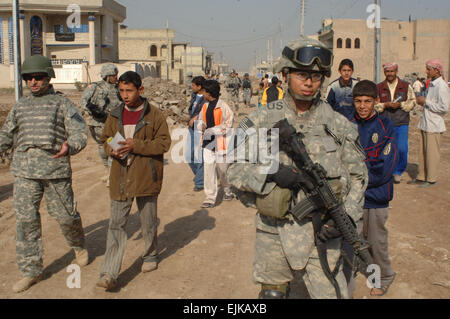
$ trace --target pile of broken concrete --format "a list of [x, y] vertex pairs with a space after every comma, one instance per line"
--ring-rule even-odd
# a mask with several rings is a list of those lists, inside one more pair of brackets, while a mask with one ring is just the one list
[[187, 125], [189, 118], [188, 110], [190, 98], [186, 93], [186, 89], [185, 85], [177, 84], [171, 81], [148, 77], [143, 80], [144, 91], [143, 96], [147, 98], [152, 106], [159, 108], [167, 118], [167, 122], [169, 126], [183, 126]]

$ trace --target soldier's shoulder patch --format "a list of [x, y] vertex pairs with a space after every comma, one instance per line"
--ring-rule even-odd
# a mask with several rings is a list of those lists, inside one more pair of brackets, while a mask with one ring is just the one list
[[391, 143], [389, 143], [385, 148], [383, 152], [384, 155], [386, 156], [390, 154], [391, 150]]
[[75, 112], [72, 116], [73, 119], [80, 123], [84, 123], [85, 122], [83, 117], [77, 112]]

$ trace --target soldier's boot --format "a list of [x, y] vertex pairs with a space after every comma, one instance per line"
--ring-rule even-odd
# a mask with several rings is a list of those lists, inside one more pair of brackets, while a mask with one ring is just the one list
[[83, 248], [84, 249], [74, 249], [75, 253], [76, 261], [78, 265], [82, 267], [88, 265], [89, 261], [89, 255], [87, 249]]
[[287, 282], [286, 284], [278, 285], [274, 285], [262, 284], [261, 286], [261, 290], [258, 297], [260, 299], [287, 299], [289, 295], [289, 285]]
[[37, 283], [42, 280], [42, 274], [34, 277], [25, 277], [20, 280], [16, 283], [15, 283], [13, 287], [13, 291], [16, 293], [19, 293], [27, 290], [33, 285]]

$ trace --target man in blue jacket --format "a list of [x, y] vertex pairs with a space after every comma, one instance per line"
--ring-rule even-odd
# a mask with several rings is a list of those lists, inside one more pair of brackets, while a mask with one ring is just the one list
[[203, 87], [206, 82], [205, 78], [201, 76], [193, 77], [191, 84], [192, 92], [190, 104], [188, 111], [189, 111], [190, 119], [188, 126], [189, 130], [188, 145], [186, 156], [187, 162], [194, 174], [194, 191], [203, 191], [204, 185], [203, 151], [199, 146], [201, 134], [195, 134], [194, 126], [194, 122], [199, 119], [199, 114], [203, 106], [203, 104], [207, 102], [204, 98], [203, 94]]
[[361, 222], [363, 235], [370, 244], [375, 264], [379, 265], [381, 273], [381, 286], [372, 288], [370, 292], [372, 296], [381, 296], [387, 293], [389, 287], [395, 278], [395, 273], [392, 269], [388, 251], [388, 232], [385, 226], [388, 216], [389, 203], [393, 198], [393, 174], [397, 160], [397, 145], [394, 137], [394, 125], [391, 119], [379, 115], [375, 109], [375, 105], [378, 93], [376, 84], [368, 80], [363, 80], [355, 85], [353, 92], [353, 99], [356, 111], [352, 122], [358, 125], [361, 144], [366, 154], [366, 164], [369, 176], [369, 183], [365, 195], [364, 213]]

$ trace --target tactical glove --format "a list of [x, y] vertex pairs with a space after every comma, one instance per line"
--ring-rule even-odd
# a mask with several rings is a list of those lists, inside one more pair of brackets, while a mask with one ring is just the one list
[[317, 235], [320, 240], [324, 242], [328, 240], [336, 238], [341, 236], [340, 232], [336, 227], [334, 220], [331, 219], [325, 223]]
[[312, 185], [307, 178], [305, 174], [293, 167], [288, 166], [280, 164], [279, 168], [277, 172], [273, 174], [269, 174], [267, 178], [267, 182], [274, 182], [281, 188], [295, 189], [303, 186], [307, 187], [312, 187]]

